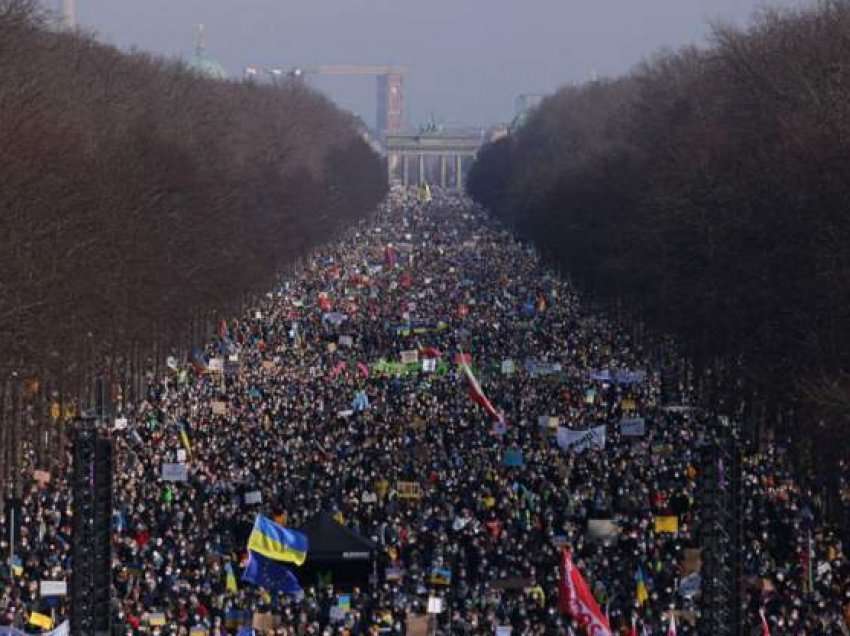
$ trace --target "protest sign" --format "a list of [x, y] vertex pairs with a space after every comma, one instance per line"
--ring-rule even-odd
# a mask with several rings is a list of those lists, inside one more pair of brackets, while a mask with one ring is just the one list
[[65, 596], [67, 595], [67, 582], [63, 580], [59, 581], [44, 580], [39, 582], [39, 593], [42, 598], [48, 597]]
[[443, 602], [442, 598], [435, 596], [429, 596], [428, 600], [427, 609], [428, 614], [438, 614], [442, 613], [443, 609]]
[[422, 371], [426, 373], [431, 373], [436, 371], [437, 359], [435, 358], [426, 358], [422, 360]]
[[418, 363], [419, 357], [418, 350], [410, 350], [402, 351], [400, 355], [400, 359], [402, 364], [413, 364]]
[[254, 491], [246, 492], [244, 496], [244, 503], [247, 505], [253, 505], [262, 503], [262, 495], [261, 491], [256, 490]]
[[128, 423], [127, 417], [119, 417], [114, 420], [113, 428], [116, 430], [126, 430]]
[[253, 629], [265, 632], [276, 629], [280, 626], [281, 620], [279, 617], [269, 612], [256, 612], [253, 614], [252, 625]]
[[215, 415], [227, 415], [228, 411], [228, 406], [226, 402], [220, 401], [213, 401], [211, 405], [212, 409], [212, 413]]
[[210, 358], [208, 365], [208, 371], [211, 373], [219, 373], [223, 372], [224, 368], [224, 360], [221, 358]]
[[514, 374], [515, 370], [515, 365], [513, 360], [509, 359], [504, 359], [501, 364], [501, 372], [503, 375], [510, 376]]
[[645, 435], [645, 419], [641, 417], [635, 417], [633, 418], [623, 418], [620, 422], [620, 434], [626, 437], [639, 437]]
[[587, 535], [589, 540], [593, 541], [604, 542], [616, 539], [619, 534], [620, 530], [619, 526], [610, 519], [588, 519]]
[[578, 431], [563, 427], [558, 427], [557, 432], [557, 443], [561, 449], [576, 452], [581, 452], [589, 448], [596, 450], [600, 450], [605, 448], [606, 436], [606, 429], [605, 425], [601, 425], [585, 430]]
[[161, 479], [164, 481], [184, 482], [188, 480], [188, 468], [186, 463], [163, 463], [161, 469]]
[[698, 572], [694, 572], [680, 579], [678, 593], [684, 598], [690, 598], [696, 595], [701, 590], [701, 576]]
[[509, 448], [505, 450], [503, 458], [503, 465], [510, 467], [522, 467], [524, 464], [523, 454], [521, 449], [515, 448]]
[[419, 483], [406, 481], [398, 481], [396, 489], [398, 493], [398, 497], [401, 499], [421, 499], [421, 487]]
[[183, 448], [179, 448], [181, 449], [177, 449], [177, 454], [176, 452], [178, 462], [185, 462], [187, 458], [187, 451]]
[[339, 346], [349, 347], [353, 347], [353, 337], [350, 335], [340, 335], [338, 341]]
[[669, 516], [655, 516], [654, 523], [655, 533], [670, 533], [674, 534], [678, 532], [678, 516], [667, 515]]

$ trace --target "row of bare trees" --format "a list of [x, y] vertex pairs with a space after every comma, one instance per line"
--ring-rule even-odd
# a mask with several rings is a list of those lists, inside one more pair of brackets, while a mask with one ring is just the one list
[[540, 248], [594, 296], [616, 300], [661, 332], [676, 333], [699, 364], [714, 367], [719, 359], [742, 366], [739, 380], [779, 410], [790, 405], [824, 420], [818, 426], [795, 425], [802, 441], [841, 434], [850, 410], [850, 108], [850, 1], [832, 0], [804, 9], [760, 12], [745, 30], [716, 25], [710, 46], [658, 54], [623, 78], [564, 88], [547, 100], [514, 135], [485, 147], [468, 180], [473, 195]]
[[207, 79], [180, 63], [140, 54], [124, 54], [85, 35], [51, 32], [32, 1], [0, 0], [0, 385], [0, 477], [7, 486], [19, 472], [22, 449], [32, 449], [35, 467], [48, 467], [64, 458], [59, 450], [63, 416], [91, 405], [95, 377], [103, 377], [106, 390], [132, 400], [142, 395], [144, 379], [169, 354], [182, 354], [201, 341], [218, 318], [236, 315], [252, 295], [269, 289], [282, 271], [312, 247], [374, 208], [386, 190], [382, 164], [361, 137], [354, 120], [317, 94], [297, 84], [274, 87]]

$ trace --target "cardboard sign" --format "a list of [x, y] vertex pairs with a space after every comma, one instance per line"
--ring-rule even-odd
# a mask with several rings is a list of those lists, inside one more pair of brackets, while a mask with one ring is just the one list
[[268, 631], [276, 629], [281, 625], [281, 618], [269, 612], [255, 612], [253, 615], [252, 627], [256, 630], [263, 631]]
[[396, 489], [398, 493], [398, 497], [401, 499], [420, 499], [422, 495], [421, 492], [421, 487], [418, 482], [398, 481]]
[[273, 361], [263, 361], [261, 366], [264, 371], [272, 371], [274, 370], [276, 365]]
[[188, 479], [188, 468], [186, 463], [163, 463], [161, 469], [161, 478], [163, 481], [186, 482]]
[[41, 598], [48, 597], [67, 596], [67, 582], [63, 580], [64, 581], [40, 581], [39, 586], [39, 590]]
[[413, 364], [417, 363], [419, 359], [419, 355], [418, 350], [407, 350], [400, 353], [400, 359], [403, 364]]
[[215, 415], [228, 415], [228, 406], [226, 402], [220, 401], [215, 401], [211, 403], [212, 409], [212, 413]]

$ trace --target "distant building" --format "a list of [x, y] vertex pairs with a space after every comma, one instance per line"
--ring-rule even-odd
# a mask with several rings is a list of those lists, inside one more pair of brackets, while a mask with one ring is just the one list
[[225, 68], [218, 62], [206, 54], [206, 47], [205, 26], [202, 24], [198, 26], [195, 44], [195, 51], [193, 56], [189, 62], [189, 67], [201, 75], [212, 79], [223, 80], [227, 79], [229, 75]]
[[545, 97], [545, 95], [539, 94], [520, 94], [515, 100], [515, 116], [511, 126], [514, 129], [520, 127], [524, 124], [531, 112], [539, 106]]

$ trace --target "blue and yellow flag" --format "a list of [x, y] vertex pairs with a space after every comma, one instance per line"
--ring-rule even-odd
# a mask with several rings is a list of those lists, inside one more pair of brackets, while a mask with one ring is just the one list
[[641, 607], [648, 601], [649, 597], [645, 578], [642, 567], [639, 565], [635, 576], [636, 582], [636, 598], [638, 606]]
[[238, 587], [234, 571], [231, 563], [227, 562], [224, 567], [225, 571], [226, 581], [226, 588], [228, 592], [234, 593], [238, 593]]
[[247, 548], [252, 551], [276, 561], [289, 562], [299, 565], [303, 564], [306, 559], [308, 548], [308, 538], [302, 533], [288, 529], [277, 524], [262, 515], [258, 515], [248, 542]]

